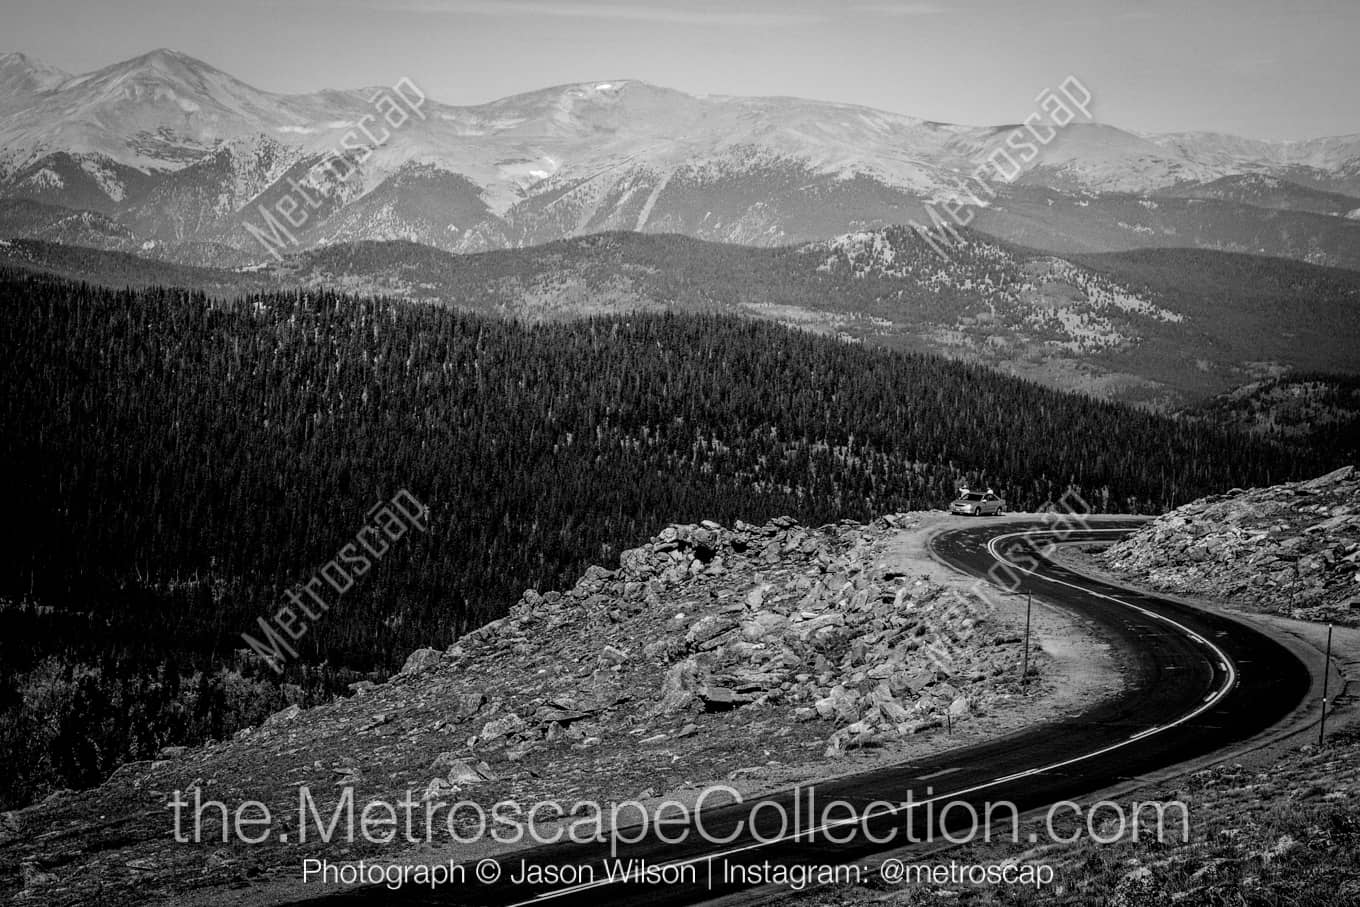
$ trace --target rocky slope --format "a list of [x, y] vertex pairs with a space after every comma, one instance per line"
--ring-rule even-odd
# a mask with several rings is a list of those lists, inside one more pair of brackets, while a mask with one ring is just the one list
[[1255, 609], [1304, 619], [1352, 624], [1360, 623], [1360, 477], [1349, 466], [1311, 480], [1206, 497], [1164, 515], [1107, 550], [1100, 559], [1105, 567], [1138, 583], [1174, 593], [1210, 596]]
[[[669, 527], [642, 547], [624, 552], [618, 570], [594, 567], [568, 592], [526, 592], [510, 614], [443, 649], [419, 649], [389, 683], [360, 685], [353, 697], [307, 711], [293, 707], [233, 739], [125, 767], [94, 791], [58, 794], [0, 821], [0, 892], [46, 905], [84, 902], [97, 890], [103, 903], [140, 903], [192, 889], [295, 876], [302, 857], [399, 856], [374, 845], [297, 844], [294, 823], [299, 786], [306, 785], [328, 816], [341, 789], [353, 787], [356, 803], [397, 800], [409, 789], [421, 800], [535, 803], [682, 796], [702, 783], [790, 785], [889, 750], [896, 743], [984, 726], [991, 712], [1018, 712], [1021, 636], [999, 614], [965, 592], [884, 565], [885, 545], [919, 518], [900, 514], [868, 526], [846, 523], [810, 529], [781, 518], [761, 526], [704, 524]], [[265, 844], [174, 844], [167, 804], [175, 790], [228, 802], [263, 800], [280, 822]], [[1051, 711], [1041, 676], [1029, 701]]]

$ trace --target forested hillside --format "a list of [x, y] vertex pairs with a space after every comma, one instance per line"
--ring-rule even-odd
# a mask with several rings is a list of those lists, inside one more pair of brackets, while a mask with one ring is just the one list
[[1052, 386], [1171, 411], [1288, 370], [1350, 373], [1360, 366], [1353, 351], [1360, 347], [1360, 273], [1276, 259], [1178, 248], [1063, 258], [998, 242], [964, 229], [945, 262], [930, 243], [906, 227], [852, 233], [830, 241], [774, 249], [714, 244], [680, 236], [627, 233], [596, 234], [529, 248], [460, 255], [406, 241], [341, 243], [288, 256], [284, 262], [261, 269], [232, 270], [184, 267], [134, 256], [25, 240], [0, 240], [0, 264], [113, 286], [171, 285], [198, 289], [216, 297], [307, 288], [389, 296], [536, 322], [648, 311], [738, 314], [903, 351], [940, 353]]
[[1258, 437], [1316, 450], [1323, 450], [1346, 463], [1360, 462], [1360, 376], [1301, 372], [1249, 384], [1186, 411], [1185, 416], [1207, 420], [1216, 424], [1246, 431]]
[[[945, 504], [960, 481], [992, 485], [1017, 509], [1044, 507], [1072, 486], [1097, 508], [1156, 512], [1213, 491], [1313, 474], [1332, 464], [1323, 456], [1287, 452], [1240, 436], [1058, 392], [960, 362], [877, 350], [749, 320], [709, 315], [636, 315], [531, 326], [432, 307], [322, 293], [257, 295], [232, 303], [171, 289], [115, 292], [17, 272], [0, 272], [0, 468], [9, 481], [10, 540], [0, 570], [0, 756], [11, 766], [0, 801], [15, 802], [58, 785], [87, 784], [124, 758], [149, 758], [160, 746], [221, 735], [284, 704], [331, 695], [367, 671], [388, 671], [418, 645], [445, 646], [460, 633], [502, 613], [524, 588], [567, 586], [588, 563], [612, 563], [620, 552], [674, 521], [761, 519], [786, 513], [811, 524]], [[302, 639], [283, 686], [257, 661], [240, 656], [240, 633], [274, 611], [286, 589], [311, 577], [367, 522], [369, 509], [403, 488], [430, 506], [430, 531], [405, 535]]]
[[1360, 367], [1354, 351], [1360, 347], [1360, 273], [1273, 258], [1208, 251], [1164, 249], [1062, 258], [1000, 242], [963, 229], [944, 262], [930, 244], [908, 228], [896, 227], [845, 235], [831, 241], [768, 250], [706, 243], [684, 237], [615, 233], [582, 237], [537, 247], [472, 255], [453, 255], [411, 243], [360, 243], [332, 246], [295, 255], [272, 271], [279, 282], [395, 295], [538, 321], [637, 310], [721, 311], [772, 320], [899, 350], [942, 353], [1064, 389], [1171, 410], [1288, 369], [1350, 373]]

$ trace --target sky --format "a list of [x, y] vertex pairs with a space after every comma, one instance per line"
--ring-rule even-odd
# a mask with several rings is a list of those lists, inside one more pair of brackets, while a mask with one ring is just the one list
[[429, 96], [452, 104], [472, 104], [563, 83], [634, 78], [696, 94], [785, 95], [859, 104], [944, 122], [983, 125], [1017, 123], [1035, 108], [1035, 97], [1073, 74], [1094, 94], [1093, 112], [1100, 121], [1138, 132], [1213, 131], [1274, 140], [1360, 133], [1360, 0], [958, 0], [354, 0], [0, 0], [0, 51], [17, 50], [71, 72], [85, 72], [164, 46], [195, 56], [261, 89], [285, 92], [387, 85], [407, 76]]

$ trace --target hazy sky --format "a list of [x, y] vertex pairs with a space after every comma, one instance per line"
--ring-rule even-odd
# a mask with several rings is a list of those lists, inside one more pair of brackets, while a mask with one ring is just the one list
[[430, 96], [452, 103], [475, 103], [563, 82], [636, 78], [698, 94], [781, 94], [857, 103], [942, 121], [975, 124], [1015, 123], [1034, 109], [1034, 96], [1074, 73], [1092, 90], [1098, 120], [1138, 131], [1214, 130], [1272, 139], [1360, 133], [1360, 0], [961, 0], [842, 0], [197, 0], [0, 0], [0, 50], [19, 50], [73, 72], [87, 71], [159, 47], [171, 47], [207, 61], [262, 89], [290, 92], [386, 84], [408, 75]]

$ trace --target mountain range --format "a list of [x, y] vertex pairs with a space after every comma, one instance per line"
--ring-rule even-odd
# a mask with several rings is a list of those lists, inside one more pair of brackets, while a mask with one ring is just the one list
[[[405, 95], [420, 99], [401, 123], [386, 129], [378, 111], [391, 86], [286, 95], [261, 90], [183, 53], [159, 50], [85, 74], [74, 76], [18, 53], [0, 56], [0, 236], [37, 238], [150, 255], [180, 263], [240, 266], [273, 257], [256, 232], [267, 226], [262, 215], [303, 184], [310, 200], [305, 225], [290, 231], [299, 249], [361, 240], [406, 240], [457, 253], [513, 248], [609, 230], [667, 233], [755, 246], [780, 246], [929, 218], [924, 203], [958, 195], [964, 176], [1008, 140], [1017, 125], [959, 126], [851, 105], [787, 98], [700, 97], [634, 80], [612, 80], [553, 87], [474, 106], [442, 105], [407, 80]], [[1271, 143], [1211, 133], [1144, 135], [1079, 120], [1060, 130], [1012, 183], [995, 182], [971, 226], [1001, 239], [1059, 253], [1120, 251], [1155, 246], [1185, 246], [1291, 257], [1318, 264], [1360, 268], [1360, 135]], [[366, 122], [381, 139], [358, 152], [344, 138]], [[353, 166], [342, 177], [313, 168], [339, 150]]]
[[772, 249], [713, 243], [682, 236], [619, 231], [561, 240], [529, 248], [458, 254], [406, 241], [350, 241], [286, 255], [282, 261], [234, 268], [205, 268], [33, 240], [0, 240], [0, 265], [117, 287], [179, 286], [222, 297], [304, 288], [401, 299], [534, 323], [643, 312], [719, 313], [771, 321], [858, 344], [940, 354], [985, 365], [1058, 388], [1169, 410], [1295, 370], [1353, 374], [1360, 341], [1360, 272], [1265, 257], [1182, 248], [1059, 256], [1010, 244], [965, 229], [945, 261], [911, 228], [890, 227]]

